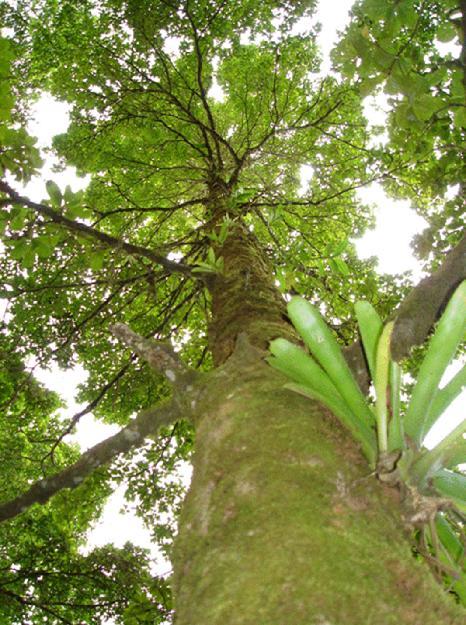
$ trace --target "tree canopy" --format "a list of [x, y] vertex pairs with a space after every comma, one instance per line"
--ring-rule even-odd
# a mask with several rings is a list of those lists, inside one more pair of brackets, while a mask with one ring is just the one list
[[[457, 0], [356, 1], [348, 27], [333, 52], [334, 71], [321, 74], [314, 0], [151, 0], [20, 1], [0, 3], [3, 32], [0, 42], [0, 228], [3, 248], [0, 297], [7, 303], [0, 334], [1, 503], [21, 495], [38, 480], [46, 480], [33, 497], [45, 505], [18, 504], [25, 513], [0, 526], [0, 616], [12, 623], [102, 623], [110, 617], [128, 625], [166, 621], [172, 609], [168, 581], [153, 576], [147, 553], [129, 544], [121, 550], [110, 546], [84, 554], [85, 535], [115, 484], [127, 481], [127, 495], [150, 528], [153, 540], [170, 553], [183, 488], [172, 473], [191, 455], [194, 431], [186, 419], [172, 424], [163, 411], [189, 416], [189, 406], [175, 406], [171, 390], [172, 375], [184, 390], [192, 384], [184, 366], [206, 373], [227, 360], [240, 328], [269, 323], [261, 335], [264, 349], [285, 313], [283, 299], [298, 293], [320, 306], [341, 344], [349, 345], [358, 338], [353, 306], [356, 299], [369, 299], [383, 319], [390, 316], [412, 286], [410, 275], [378, 275], [375, 259], [359, 260], [352, 241], [373, 224], [372, 207], [362, 204], [356, 191], [376, 181], [395, 198], [408, 198], [430, 226], [416, 238], [415, 250], [426, 272], [437, 270], [456, 245], [455, 257], [438, 280], [408, 302], [407, 315], [419, 312], [421, 330], [414, 323], [395, 344], [400, 359], [425, 338], [448, 294], [464, 276], [463, 247], [466, 56], [464, 39], [466, 6]], [[48, 180], [42, 201], [27, 198], [21, 186], [40, 173], [42, 158], [26, 128], [32, 105], [44, 91], [70, 106], [70, 126], [53, 140], [53, 149], [63, 168], [70, 165], [91, 178], [87, 188], [78, 192]], [[60, 399], [37, 382], [25, 363], [82, 367], [89, 373], [77, 396], [85, 409], [66, 418], [59, 415]], [[123, 428], [98, 461], [63, 440], [90, 411], [97, 418]], [[259, 299], [249, 307], [233, 292], [238, 281], [254, 290], [258, 276], [267, 276], [267, 293], [277, 290], [267, 307]], [[161, 376], [142, 360], [153, 348], [114, 329], [122, 323], [140, 337], [173, 343], [175, 349], [157, 353]], [[371, 127], [364, 115], [364, 98], [384, 93], [388, 110], [386, 127]], [[243, 242], [254, 236], [254, 247], [225, 251], [224, 243], [234, 234]], [[131, 431], [135, 413], [146, 415], [145, 443]], [[83, 474], [57, 478], [74, 462], [82, 462]], [[437, 42], [456, 43], [456, 52], [443, 53]], [[420, 362], [416, 351], [406, 365], [414, 374]], [[313, 172], [308, 184], [301, 184], [302, 167]], [[150, 429], [154, 419], [164, 427], [157, 435]]]

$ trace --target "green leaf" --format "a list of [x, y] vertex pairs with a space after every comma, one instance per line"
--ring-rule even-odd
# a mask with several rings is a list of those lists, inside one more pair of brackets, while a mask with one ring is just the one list
[[412, 104], [412, 108], [417, 118], [421, 121], [426, 121], [430, 119], [435, 112], [444, 106], [444, 102], [437, 97], [427, 94], [422, 94], [415, 98]]
[[403, 0], [402, 2], [398, 2], [396, 6], [397, 13], [399, 16], [403, 24], [409, 27], [414, 27], [419, 19], [419, 15], [413, 2], [411, 1]]
[[464, 549], [462, 544], [457, 535], [453, 530], [451, 525], [443, 515], [437, 513], [435, 521], [436, 529], [440, 540], [446, 549], [450, 556], [452, 561], [458, 564], [464, 555]]
[[217, 271], [216, 267], [210, 264], [202, 262], [200, 262], [193, 266], [191, 270], [194, 273], [216, 273]]
[[385, 453], [388, 449], [388, 408], [387, 404], [388, 398], [388, 390], [390, 366], [390, 342], [391, 334], [393, 330], [394, 323], [393, 321], [386, 324], [382, 331], [377, 347], [374, 387], [376, 396], [375, 409], [377, 428], [378, 445], [379, 453]]
[[350, 370], [334, 337], [317, 309], [305, 300], [299, 297], [293, 297], [288, 304], [288, 314], [294, 325], [308, 346], [312, 354], [327, 373], [335, 385], [353, 413], [370, 425], [373, 421], [373, 415]]
[[11, 213], [10, 229], [13, 231], [19, 231], [23, 229], [25, 225], [28, 214], [28, 210], [23, 206], [15, 205], [12, 210]]
[[457, 37], [457, 32], [456, 28], [454, 24], [448, 21], [446, 21], [438, 26], [436, 34], [436, 38], [442, 43], [446, 43]]
[[212, 265], [213, 266], [215, 266], [216, 262], [216, 257], [213, 248], [209, 248], [208, 250], [207, 257], [208, 263]]
[[372, 380], [375, 380], [375, 368], [377, 345], [383, 328], [383, 324], [381, 319], [374, 307], [369, 302], [363, 301], [357, 301], [355, 304], [355, 311], [360, 333]]
[[335, 257], [341, 255], [347, 248], [349, 243], [348, 239], [345, 239], [327, 244], [324, 251], [324, 256], [331, 256]]
[[28, 245], [20, 261], [22, 267], [28, 269], [33, 267], [36, 255], [36, 254], [32, 246]]
[[425, 421], [425, 431], [428, 432], [442, 414], [463, 390], [466, 385], [466, 365], [464, 365], [456, 375], [441, 389], [437, 393], [434, 398], [430, 407], [428, 416]]
[[365, 14], [370, 18], [375, 21], [377, 21], [385, 17], [388, 8], [386, 0], [366, 0], [363, 6]]
[[428, 349], [419, 371], [417, 381], [404, 419], [405, 431], [419, 447], [428, 431], [428, 426], [431, 422], [430, 411], [438, 391], [439, 383], [446, 368], [454, 356], [459, 343], [463, 340], [466, 328], [465, 302], [466, 298], [466, 281], [463, 281], [451, 298], [441, 318], [429, 343]]
[[404, 447], [404, 428], [400, 410], [401, 392], [401, 368], [396, 362], [390, 361], [390, 391], [391, 419], [389, 424], [388, 443], [388, 451], [390, 452]]
[[51, 241], [49, 237], [44, 236], [34, 239], [32, 245], [37, 254], [40, 259], [45, 259], [53, 255], [55, 250], [52, 239]]
[[359, 31], [352, 31], [349, 36], [349, 40], [354, 48], [358, 56], [363, 58], [370, 57], [371, 49], [367, 40]]
[[372, 58], [377, 68], [382, 70], [386, 70], [390, 68], [396, 59], [395, 55], [388, 52], [380, 47], [375, 47], [372, 51]]
[[63, 197], [59, 187], [54, 181], [48, 180], [46, 183], [46, 188], [50, 198], [52, 206], [56, 208], [60, 208], [63, 198]]
[[333, 264], [338, 273], [339, 273], [344, 276], [347, 276], [351, 273], [347, 264], [342, 258], [337, 257], [333, 259], [331, 259], [331, 261], [333, 260]]
[[21, 260], [25, 255], [29, 246], [29, 241], [25, 239], [21, 239], [17, 241], [14, 241], [12, 246], [11, 257], [16, 260]]
[[462, 511], [466, 513], [466, 475], [459, 473], [443, 469], [437, 472], [432, 478], [432, 482], [437, 491], [442, 495], [452, 499], [452, 500]]
[[465, 450], [466, 418], [460, 424], [433, 448], [427, 451], [423, 451], [414, 461], [410, 470], [410, 475], [421, 488], [427, 483], [429, 479], [441, 469], [450, 466], [452, 458], [456, 459], [458, 452], [462, 453]]
[[104, 264], [105, 260], [105, 250], [100, 251], [96, 251], [89, 255], [88, 260], [88, 264], [91, 269], [95, 271], [101, 270]]
[[385, 78], [384, 74], [379, 74], [378, 76], [372, 77], [363, 78], [359, 84], [358, 89], [360, 94], [363, 98], [373, 93], [377, 88], [380, 84], [384, 82]]
[[81, 191], [75, 192], [77, 193], [72, 192], [71, 187], [67, 185], [63, 196], [66, 209], [65, 213], [68, 218], [74, 219], [78, 217], [83, 218], [87, 217], [88, 213], [88, 209], [83, 204], [83, 192]]
[[313, 387], [320, 390], [321, 394], [329, 398], [335, 395], [340, 398], [338, 390], [326, 373], [315, 361], [300, 348], [287, 340], [282, 338], [277, 338], [270, 343], [270, 351], [276, 358], [269, 358], [268, 361], [270, 365], [279, 370], [296, 382]]
[[454, 123], [456, 128], [461, 129], [466, 127], [466, 107], [462, 106], [455, 109], [454, 116]]
[[372, 464], [375, 460], [376, 447], [374, 433], [358, 417], [354, 415], [325, 371], [308, 355], [299, 347], [282, 338], [277, 338], [270, 343], [270, 350], [274, 357], [266, 359], [270, 365], [283, 373], [296, 382], [296, 385], [285, 385], [290, 389], [322, 402], [329, 407], [362, 445], [367, 458]]

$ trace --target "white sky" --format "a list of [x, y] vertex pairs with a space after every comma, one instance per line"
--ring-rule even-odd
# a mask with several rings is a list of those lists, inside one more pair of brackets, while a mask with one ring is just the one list
[[[378, 256], [378, 270], [383, 273], [396, 273], [411, 270], [416, 279], [420, 274], [419, 265], [413, 257], [409, 245], [413, 235], [423, 229], [427, 224], [411, 208], [407, 201], [401, 202], [388, 199], [379, 185], [374, 184], [358, 192], [362, 200], [375, 205], [376, 226], [355, 242], [359, 257]], [[144, 547], [150, 547], [149, 534], [140, 520], [133, 515], [123, 515], [118, 513], [123, 501], [124, 488], [120, 487], [109, 500], [102, 519], [89, 535], [89, 547], [110, 542], [120, 546], [127, 540]], [[40, 147], [48, 147], [52, 136], [65, 131], [68, 124], [67, 107], [46, 95], [35, 106], [35, 118], [29, 128], [31, 134], [38, 136]], [[333, 2], [323, 0], [319, 4], [317, 18], [323, 25], [319, 40], [325, 52], [323, 73], [330, 67], [328, 53], [337, 38], [337, 32], [345, 26], [352, 0], [340, 0]], [[68, 413], [73, 414], [80, 408], [73, 399], [74, 390], [77, 384], [85, 378], [85, 372], [81, 369], [62, 371], [55, 367], [48, 371], [39, 371], [36, 376], [49, 387], [63, 395], [63, 389], [68, 389], [64, 396], [68, 404]], [[73, 167], [60, 174], [51, 172], [51, 163], [47, 162], [41, 177], [34, 180], [26, 187], [26, 193], [33, 199], [39, 200], [45, 197], [45, 180], [52, 178], [63, 188], [69, 183], [75, 191], [85, 186], [88, 180], [76, 177]], [[84, 449], [115, 433], [119, 428], [99, 423], [90, 415], [81, 419], [74, 438]], [[438, 425], [430, 443], [440, 439], [461, 420], [459, 398], [452, 406], [443, 424]], [[383, 115], [368, 103], [366, 110], [373, 123], [380, 124], [383, 120]], [[159, 562], [162, 572], [169, 571], [169, 564], [158, 556], [154, 549], [153, 554]], [[452, 365], [447, 373], [450, 378], [456, 365]]]

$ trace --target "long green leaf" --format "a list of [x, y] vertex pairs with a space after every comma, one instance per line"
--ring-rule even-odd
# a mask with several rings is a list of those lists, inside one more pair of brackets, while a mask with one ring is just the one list
[[309, 356], [300, 348], [285, 339], [279, 338], [271, 342], [270, 350], [274, 357], [267, 359], [270, 365], [279, 370], [298, 384], [287, 384], [286, 387], [317, 400], [328, 406], [361, 443], [366, 454], [372, 463], [375, 459], [375, 439], [372, 431], [352, 413], [337, 389], [324, 370]]
[[464, 549], [462, 543], [454, 531], [451, 525], [443, 515], [437, 513], [435, 521], [436, 529], [440, 540], [454, 563], [459, 563], [464, 554]]
[[451, 589], [457, 593], [463, 603], [466, 603], [466, 576], [464, 566], [464, 548], [462, 543], [449, 522], [443, 515], [437, 513], [435, 521], [436, 531], [439, 538], [442, 549], [441, 553], [439, 554], [440, 560], [446, 564], [450, 568], [456, 569], [455, 574], [450, 577]]
[[445, 468], [454, 468], [462, 464], [466, 464], [466, 438], [461, 439], [456, 442], [454, 449], [451, 450], [444, 464]]
[[381, 319], [374, 307], [368, 301], [357, 301], [355, 304], [355, 311], [361, 337], [372, 380], [375, 380], [375, 367], [377, 347], [378, 341], [383, 329], [383, 324]]
[[63, 199], [62, 193], [58, 185], [52, 180], [48, 180], [46, 183], [46, 189], [51, 201], [52, 206], [56, 208], [60, 207]]
[[401, 368], [396, 362], [390, 361], [390, 389], [391, 419], [389, 424], [388, 445], [388, 452], [396, 450], [405, 448], [403, 423], [400, 410], [401, 376]]
[[421, 487], [426, 483], [428, 479], [438, 472], [443, 467], [449, 466], [451, 459], [464, 445], [464, 436], [466, 432], [466, 418], [458, 425], [452, 431], [433, 448], [430, 450], [423, 452], [413, 464], [410, 471], [411, 475]]
[[363, 451], [371, 467], [375, 467], [377, 454], [377, 448], [375, 435], [367, 425], [353, 414], [343, 399], [338, 395], [330, 399], [326, 397], [316, 389], [303, 384], [290, 383], [285, 385], [285, 387], [310, 398], [321, 402], [328, 406], [330, 409], [350, 431], [355, 439], [360, 443]]
[[405, 431], [419, 447], [428, 431], [427, 425], [431, 422], [430, 409], [437, 393], [440, 380], [447, 366], [453, 357], [459, 344], [463, 339], [466, 329], [466, 280], [457, 289], [450, 300], [443, 315], [438, 323], [419, 371], [418, 377], [405, 418]]
[[270, 351], [275, 358], [267, 358], [269, 364], [297, 382], [310, 385], [320, 389], [323, 394], [330, 397], [334, 395], [340, 395], [337, 389], [325, 371], [307, 354], [298, 346], [282, 338], [274, 339], [270, 344]]
[[450, 381], [446, 386], [439, 390], [431, 404], [428, 417], [425, 423], [425, 429], [426, 433], [430, 430], [440, 416], [464, 389], [466, 385], [466, 364]]
[[379, 453], [385, 453], [388, 448], [388, 408], [387, 404], [389, 395], [388, 389], [390, 366], [390, 339], [394, 324], [393, 322], [389, 322], [383, 329], [377, 347], [374, 385], [376, 397], [375, 406], [375, 410], [377, 425], [377, 433]]
[[327, 373], [354, 414], [365, 421], [367, 425], [373, 423], [373, 415], [346, 362], [339, 346], [327, 325], [316, 308], [300, 297], [293, 297], [288, 305], [288, 313], [294, 325], [309, 347], [312, 354]]
[[466, 475], [459, 473], [442, 469], [435, 474], [432, 479], [432, 482], [436, 490], [442, 495], [451, 499], [462, 512], [466, 513]]

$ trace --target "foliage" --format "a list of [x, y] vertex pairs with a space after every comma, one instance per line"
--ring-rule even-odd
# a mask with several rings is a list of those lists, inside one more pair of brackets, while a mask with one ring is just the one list
[[[169, 385], [115, 341], [108, 328], [116, 321], [125, 323], [141, 336], [173, 341], [186, 364], [205, 371], [213, 367], [210, 338], [213, 319], [212, 283], [231, 272], [222, 252], [240, 225], [254, 237], [282, 295], [304, 294], [323, 309], [341, 343], [349, 343], [358, 336], [353, 301], [368, 299], [384, 319], [411, 288], [410, 276], [378, 276], [374, 260], [359, 261], [352, 240], [373, 223], [372, 211], [358, 200], [357, 189], [379, 180], [394, 196], [416, 198], [416, 209], [429, 218], [428, 251], [424, 255], [434, 267], [458, 240], [459, 198], [445, 201], [445, 193], [461, 180], [458, 155], [463, 134], [456, 65], [449, 57], [442, 59], [434, 48], [435, 35], [450, 24], [439, 2], [361, 2], [334, 58], [341, 75], [320, 76], [316, 27], [309, 21], [315, 1], [189, 0], [185, 2], [118, 0], [0, 2], [5, 35], [0, 40], [0, 171], [1, 297], [6, 309], [0, 340], [3, 368], [0, 373], [2, 476], [2, 501], [23, 492], [32, 481], [52, 475], [75, 460], [79, 451], [62, 441], [89, 411], [105, 422], [125, 426], [138, 411], [169, 397]], [[191, 456], [193, 427], [181, 421], [139, 450], [98, 471], [75, 490], [58, 494], [43, 508], [34, 507], [1, 529], [2, 588], [1, 617], [7, 622], [99, 622], [110, 617], [126, 625], [164, 621], [172, 609], [166, 581], [152, 578], [146, 554], [133, 547], [106, 547], [83, 556], [80, 549], [112, 486], [127, 479], [127, 498], [151, 528], [154, 540], [169, 554], [183, 485], [171, 475]], [[26, 129], [30, 107], [44, 91], [69, 104], [71, 122], [66, 132], [54, 138], [53, 153], [61, 160], [58, 169], [71, 165], [91, 179], [86, 189], [78, 192], [54, 179], [47, 181], [41, 202], [10, 193], [16, 181], [26, 182], [36, 175], [42, 159]], [[83, 409], [68, 418], [58, 417], [59, 400], [40, 386], [24, 366], [33, 358], [38, 367], [54, 363], [68, 369], [79, 363], [89, 374], [77, 393]], [[387, 145], [377, 145], [364, 117], [362, 95], [386, 85], [391, 97]], [[455, 540], [440, 517], [437, 531], [443, 543]], [[310, 165], [313, 177], [302, 189], [300, 171]], [[381, 59], [387, 38], [394, 71]], [[451, 488], [451, 475], [441, 474], [442, 488]], [[369, 451], [374, 436], [365, 424]]]
[[[56, 497], [52, 505], [32, 510], [9, 525], [0, 525], [0, 614], [2, 621], [14, 624], [30, 621], [42, 623], [53, 617], [57, 622], [68, 623], [80, 622], [100, 624], [103, 619], [141, 610], [162, 620], [167, 616], [170, 604], [169, 593], [163, 580], [153, 579], [149, 571], [147, 554], [129, 544], [119, 550], [110, 546], [95, 549], [85, 556], [82, 551], [89, 525], [98, 518], [109, 491], [102, 472], [88, 481], [78, 492], [63, 492]], [[0, 373], [0, 452], [2, 459], [0, 490], [3, 499], [9, 499], [18, 491], [26, 490], [29, 483], [68, 465], [79, 456], [79, 450], [62, 442], [54, 446], [51, 454], [51, 444], [59, 438], [63, 427], [57, 411], [63, 404], [58, 397], [38, 383], [22, 364], [6, 334], [0, 335], [2, 366]]]
[[[447, 586], [452, 586], [464, 603], [466, 599], [466, 573], [462, 569], [463, 550], [458, 535], [462, 535], [466, 507], [464, 474], [455, 471], [466, 456], [466, 419], [432, 449], [426, 450], [422, 444], [429, 431], [465, 386], [466, 364], [444, 388], [439, 387], [442, 376], [464, 338], [466, 327], [464, 308], [466, 297], [466, 281], [462, 282], [452, 297], [431, 338], [412, 393], [402, 415], [401, 378], [399, 365], [390, 359], [390, 339], [394, 324], [392, 320], [384, 326], [375, 309], [367, 302], [356, 302], [360, 333], [372, 378], [375, 398], [373, 403], [365, 398], [352, 374], [336, 341], [316, 308], [301, 298], [293, 298], [288, 305], [288, 315], [310, 351], [311, 357], [286, 339], [275, 339], [270, 346], [272, 355], [267, 361], [294, 381], [285, 387], [325, 403], [350, 431], [360, 444], [372, 468], [376, 469], [379, 479], [394, 486], [401, 486], [410, 509], [408, 522], [430, 533], [429, 538], [439, 565], [447, 563], [454, 566], [446, 577]], [[436, 534], [440, 527], [440, 539]]]
[[[13, 113], [14, 98], [11, 86], [11, 62], [14, 56], [11, 42], [6, 38], [0, 36], [0, 87], [2, 94], [2, 99], [0, 103], [0, 175], [4, 175], [7, 170], [19, 181], [28, 181], [38, 170], [42, 163], [38, 150], [34, 147], [35, 139], [27, 134], [25, 130], [18, 122], [18, 116]], [[20, 214], [20, 207], [18, 207], [15, 216]], [[4, 222], [0, 222], [0, 228]]]
[[[414, 199], [421, 213], [429, 223], [428, 229], [416, 238], [416, 251], [421, 259], [433, 260], [432, 248], [439, 250], [444, 246], [446, 232], [455, 232], [457, 237], [461, 237], [464, 193], [464, 148], [466, 121], [464, 66], [464, 37], [460, 4], [454, 0], [404, 0], [400, 2], [386, 2], [382, 0], [361, 0], [353, 6], [353, 20], [344, 37], [334, 51], [334, 59], [339, 70], [352, 80], [362, 95], [383, 94], [389, 111], [387, 126], [379, 131], [386, 130], [389, 139], [382, 156], [386, 163], [399, 163], [397, 171], [386, 178], [385, 187], [397, 196]], [[438, 212], [438, 200], [442, 201], [448, 191], [449, 197], [446, 212]]]

